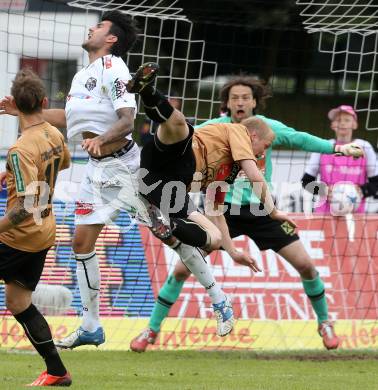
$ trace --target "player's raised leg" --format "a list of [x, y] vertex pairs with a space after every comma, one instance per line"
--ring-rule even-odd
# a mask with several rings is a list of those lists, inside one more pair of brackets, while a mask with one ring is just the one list
[[140, 66], [138, 70], [129, 82], [127, 86], [127, 90], [133, 93], [137, 93], [141, 96], [144, 106], [146, 114], [150, 119], [160, 124], [157, 133], [159, 141], [166, 145], [170, 145], [185, 140], [189, 134], [189, 129], [184, 115], [170, 104], [167, 98], [159, 91], [153, 85], [159, 69], [158, 63], [149, 62]]
[[339, 344], [339, 339], [336, 334], [333, 325], [329, 320], [327, 300], [326, 300], [324, 284], [311, 259], [300, 240], [297, 240], [279, 250], [278, 253], [290, 263], [300, 274], [305, 292], [309, 299], [316, 314], [318, 322], [318, 331], [320, 336], [322, 337], [324, 346], [328, 349], [336, 349]]
[[59, 348], [70, 349], [83, 345], [93, 345], [97, 346], [105, 342], [105, 336], [103, 328], [100, 323], [99, 307], [100, 293], [100, 275], [99, 262], [95, 250], [95, 243], [104, 225], [97, 224], [89, 225], [79, 225], [76, 226], [73, 242], [73, 250], [77, 263], [76, 274], [79, 287], [83, 313], [82, 324], [79, 328], [65, 338], [55, 342]]
[[[139, 93], [145, 107], [145, 111], [149, 118], [160, 124], [155, 137], [155, 142], [148, 145], [142, 150], [141, 167], [147, 171], [146, 175], [141, 179], [140, 188], [141, 193], [153, 204], [159, 207], [165, 215], [169, 216], [171, 223], [173, 237], [164, 242], [177, 252], [183, 262], [207, 291], [211, 299], [217, 320], [217, 333], [222, 336], [228, 334], [232, 329], [234, 320], [230, 302], [215, 280], [201, 252], [196, 246], [209, 251], [219, 248], [222, 236], [218, 228], [203, 215], [195, 211], [187, 193], [187, 187], [192, 182], [195, 169], [195, 159], [191, 147], [193, 128], [186, 123], [184, 115], [179, 111], [173, 108], [165, 96], [152, 86], [158, 70], [158, 65], [154, 63], [146, 63], [140, 67], [127, 86], [129, 92]], [[182, 193], [177, 189], [176, 193], [171, 192], [167, 197], [162, 194], [166, 186], [173, 183], [184, 188]], [[173, 211], [177, 203], [182, 201], [182, 206], [180, 210]], [[155, 168], [160, 163], [161, 169]]]
[[[232, 331], [234, 323], [234, 319], [232, 307], [230, 300], [220, 287], [216, 281], [205, 259], [204, 251], [198, 248], [184, 243], [173, 236], [169, 239], [162, 241], [172, 248], [179, 256], [182, 263], [178, 263], [186, 270], [188, 276], [192, 273], [196, 277], [200, 284], [204, 287], [210, 298], [217, 321], [217, 335], [224, 337]], [[190, 228], [185, 229], [185, 234], [194, 235], [198, 229], [207, 232], [200, 225], [189, 220], [182, 220], [183, 223], [187, 223], [188, 227], [193, 226], [194, 230], [190, 233]], [[175, 294], [176, 286], [181, 286], [174, 299], [171, 304], [177, 299], [178, 295], [181, 290], [182, 284], [173, 279], [172, 282], [172, 289], [168, 288], [168, 295], [171, 291], [174, 296]], [[220, 241], [220, 232], [214, 229], [212, 237], [215, 237], [213, 243]], [[170, 305], [168, 300], [164, 303], [164, 297], [160, 302], [169, 309]], [[202, 246], [207, 248], [211, 248], [206, 238]], [[145, 337], [153, 338], [153, 334], [146, 332]], [[164, 316], [169, 312], [164, 310]], [[138, 352], [138, 347], [132, 349]]]

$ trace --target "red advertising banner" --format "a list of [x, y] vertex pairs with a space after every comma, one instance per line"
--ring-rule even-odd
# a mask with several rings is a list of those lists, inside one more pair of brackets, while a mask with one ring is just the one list
[[[378, 246], [377, 241], [378, 217], [371, 215], [356, 215], [345, 217], [317, 216], [307, 218], [302, 215], [296, 215], [295, 219], [298, 225], [298, 233], [304, 246], [311, 257], [325, 285], [331, 319], [378, 319]], [[239, 249], [248, 250], [258, 262], [263, 271], [255, 274], [245, 267], [234, 263], [225, 251], [214, 251], [210, 256], [210, 261], [215, 276], [226, 292], [232, 295], [235, 314], [238, 319], [270, 319], [277, 320], [286, 319], [290, 320], [295, 319], [307, 320], [315, 318], [310, 302], [304, 292], [300, 278], [296, 270], [280, 256], [271, 250], [260, 252], [252, 240], [244, 235], [233, 240]], [[176, 253], [156, 239], [145, 227], [140, 227], [155, 298], [178, 259]], [[191, 276], [185, 284], [179, 299], [170, 312], [170, 317], [184, 317], [211, 318], [212, 312], [208, 296], [202, 286]]]

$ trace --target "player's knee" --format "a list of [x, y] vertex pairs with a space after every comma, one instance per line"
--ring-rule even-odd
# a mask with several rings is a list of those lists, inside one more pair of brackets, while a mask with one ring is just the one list
[[314, 265], [310, 262], [305, 262], [301, 264], [300, 264], [295, 267], [300, 275], [302, 279], [310, 280], [316, 278], [317, 274], [318, 274]]
[[191, 273], [185, 265], [180, 261], [179, 260], [176, 264], [175, 268], [173, 271], [173, 275], [178, 282], [182, 282], [189, 278], [189, 277], [191, 274]]
[[25, 310], [26, 309], [24, 303], [18, 299], [15, 298], [11, 296], [6, 296], [5, 299], [6, 308], [14, 315], [19, 313]]
[[186, 118], [185, 117], [182, 112], [176, 109], [175, 108], [171, 115], [169, 118], [167, 122], [168, 122], [170, 127], [174, 128], [182, 126], [185, 128], [187, 128]]
[[83, 254], [92, 252], [94, 249], [93, 245], [86, 240], [85, 237], [74, 237], [74, 239], [72, 245], [72, 246], [74, 253]]
[[177, 281], [185, 281], [191, 274], [191, 272], [186, 268], [181, 268], [179, 269], [175, 269], [173, 273], [174, 276]]
[[189, 134], [189, 129], [185, 118], [183, 114], [178, 110], [174, 110], [172, 114], [167, 121], [160, 125], [158, 132], [159, 139], [162, 138], [161, 141], [175, 140], [173, 142], [178, 142], [187, 138]]
[[208, 233], [210, 237], [210, 243], [208, 247], [209, 251], [216, 250], [220, 248], [222, 243], [222, 236], [221, 232], [217, 229], [215, 229], [210, 232], [208, 232]]

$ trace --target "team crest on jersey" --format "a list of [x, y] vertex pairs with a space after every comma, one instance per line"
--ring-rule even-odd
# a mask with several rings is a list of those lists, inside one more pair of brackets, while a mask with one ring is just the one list
[[86, 81], [85, 86], [88, 91], [94, 90], [93, 89], [96, 87], [97, 81], [98, 80], [92, 77], [91, 77]]
[[123, 81], [117, 78], [114, 82], [112, 88], [112, 96], [113, 100], [119, 99], [119, 98], [123, 96], [126, 91], [126, 83]]

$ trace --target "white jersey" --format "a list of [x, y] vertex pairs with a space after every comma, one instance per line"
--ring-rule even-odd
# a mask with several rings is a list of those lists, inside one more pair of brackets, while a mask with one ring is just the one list
[[[68, 139], [87, 131], [100, 135], [107, 131], [111, 125], [119, 119], [116, 110], [127, 107], [136, 109], [136, 104], [135, 95], [127, 92], [126, 87], [126, 83], [131, 77], [127, 66], [121, 58], [111, 55], [107, 55], [99, 58], [89, 65], [81, 70], [74, 76], [69, 94], [67, 100], [65, 109], [67, 124], [67, 133]], [[131, 134], [126, 137], [131, 139]]]

